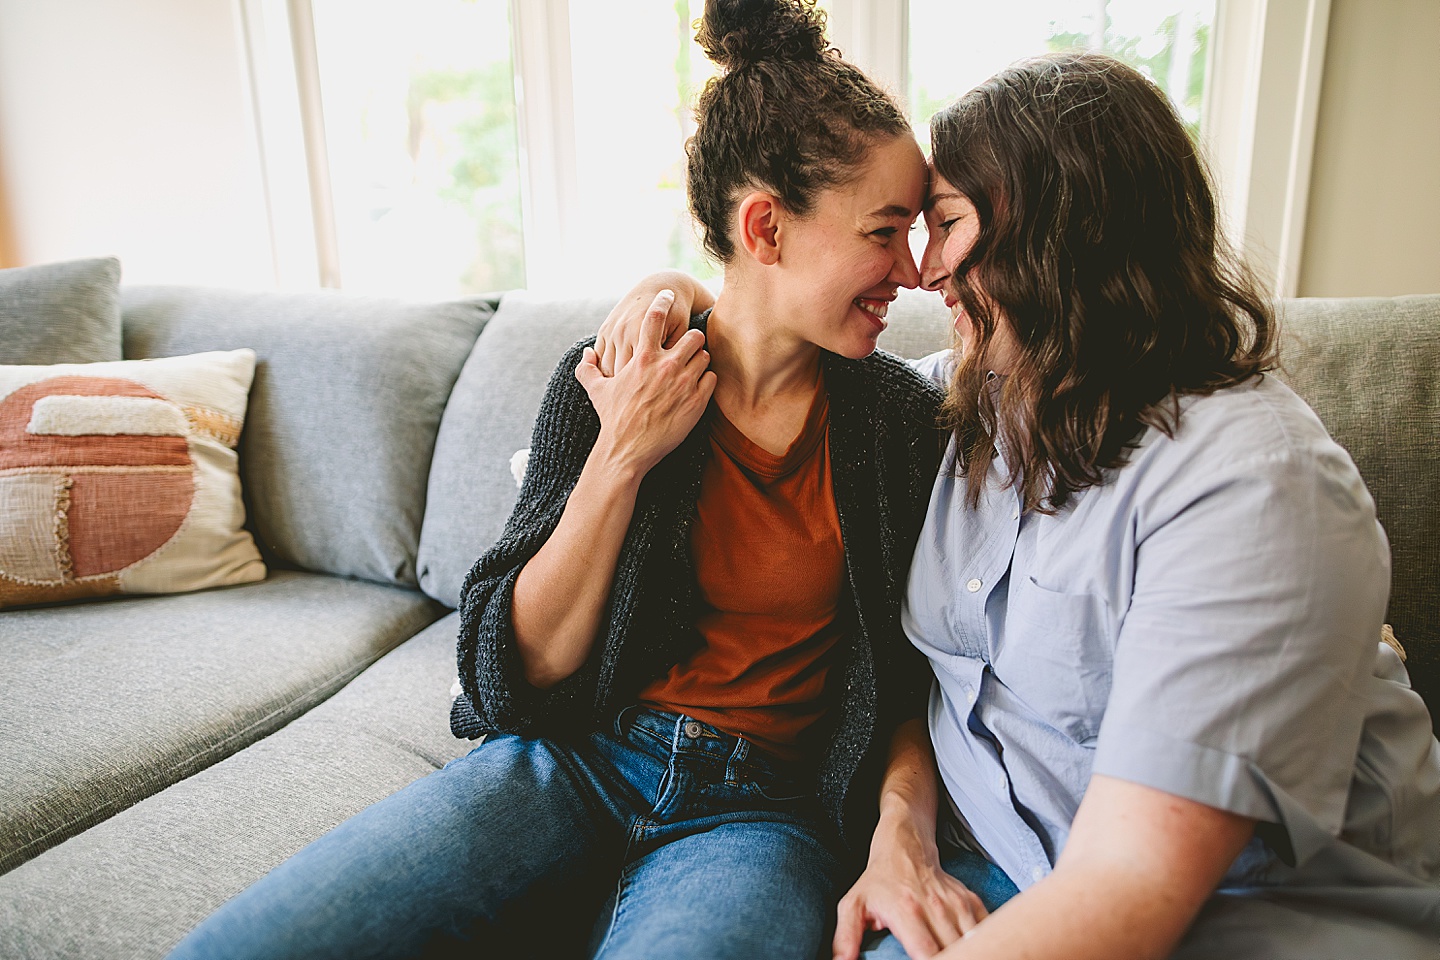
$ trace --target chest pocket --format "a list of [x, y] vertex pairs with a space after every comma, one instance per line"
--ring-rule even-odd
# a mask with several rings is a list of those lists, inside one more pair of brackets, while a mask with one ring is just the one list
[[1026, 576], [1011, 585], [1000, 648], [992, 665], [997, 679], [1018, 696], [1043, 720], [1079, 743], [1097, 736], [1109, 696], [1113, 671], [1113, 647], [1106, 604], [1096, 595], [1059, 593], [1042, 587]]

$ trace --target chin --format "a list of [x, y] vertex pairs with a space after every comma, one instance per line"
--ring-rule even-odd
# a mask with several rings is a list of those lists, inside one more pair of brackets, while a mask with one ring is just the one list
[[839, 355], [852, 360], [861, 360], [874, 353], [878, 345], [878, 337], [868, 337], [854, 340], [845, 344], [841, 349], [833, 350]]

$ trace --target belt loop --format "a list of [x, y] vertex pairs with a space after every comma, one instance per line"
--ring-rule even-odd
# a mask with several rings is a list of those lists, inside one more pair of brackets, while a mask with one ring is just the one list
[[750, 744], [745, 737], [737, 737], [735, 746], [727, 763], [726, 772], [726, 784], [730, 786], [738, 784], [739, 780], [739, 766], [744, 763], [748, 755]]
[[672, 761], [679, 754], [681, 738], [686, 718], [682, 715], [676, 715], [672, 733], [671, 749]]

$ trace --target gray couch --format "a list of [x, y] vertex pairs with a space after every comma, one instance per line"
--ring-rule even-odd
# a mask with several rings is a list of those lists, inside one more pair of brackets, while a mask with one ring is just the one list
[[[184, 288], [131, 288], [123, 291], [124, 355], [143, 358], [251, 346], [260, 359], [240, 451], [249, 523], [272, 571], [264, 582], [198, 593], [0, 612], [0, 648], [7, 656], [0, 693], [0, 956], [8, 958], [157, 958], [217, 905], [339, 821], [468, 750], [447, 728], [460, 583], [473, 561], [498, 535], [516, 495], [508, 460], [524, 446], [551, 367], [567, 345], [594, 330], [613, 299], [553, 301], [518, 293], [429, 305], [386, 303], [334, 295], [243, 294]], [[1287, 376], [1352, 452], [1377, 498], [1395, 557], [1390, 619], [1409, 650], [1412, 676], [1433, 707], [1440, 702], [1440, 585], [1440, 482], [1434, 453], [1440, 413], [1440, 296], [1373, 300], [1288, 302]], [[911, 357], [945, 346], [948, 324], [937, 297], [909, 293], [897, 303], [882, 347]]]

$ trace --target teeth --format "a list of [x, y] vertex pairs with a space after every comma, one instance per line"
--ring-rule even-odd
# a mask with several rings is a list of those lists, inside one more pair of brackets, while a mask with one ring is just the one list
[[863, 310], [872, 314], [881, 319], [885, 318], [888, 311], [888, 302], [880, 301], [870, 301], [861, 299], [857, 299], [853, 302]]

